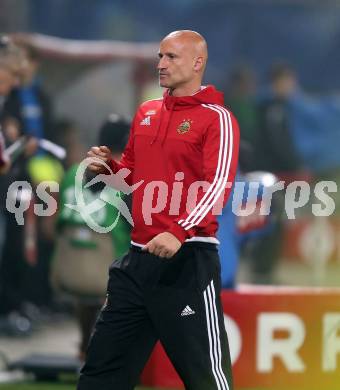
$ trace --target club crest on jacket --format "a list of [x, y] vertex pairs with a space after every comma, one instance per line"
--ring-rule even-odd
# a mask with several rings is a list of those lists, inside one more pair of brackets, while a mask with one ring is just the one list
[[189, 131], [192, 123], [193, 121], [190, 119], [184, 119], [182, 123], [178, 126], [177, 131], [179, 134], [183, 134]]

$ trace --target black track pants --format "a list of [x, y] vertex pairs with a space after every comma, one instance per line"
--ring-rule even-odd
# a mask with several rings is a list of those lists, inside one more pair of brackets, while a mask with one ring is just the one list
[[160, 340], [174, 366], [188, 390], [233, 390], [229, 350], [220, 299], [220, 265], [216, 246], [210, 243], [185, 243], [172, 259], [163, 259], [142, 251], [136, 247], [132, 247], [129, 253], [121, 259], [114, 262], [110, 269], [108, 288], [108, 299], [100, 314], [88, 348], [86, 362], [82, 369], [77, 390], [132, 390], [137, 383], [141, 372], [157, 340]]

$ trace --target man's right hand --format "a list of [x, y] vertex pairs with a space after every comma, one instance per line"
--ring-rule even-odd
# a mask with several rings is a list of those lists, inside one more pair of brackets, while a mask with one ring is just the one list
[[[99, 159], [104, 162], [107, 163], [112, 157], [110, 149], [106, 146], [95, 146], [91, 148], [87, 154], [88, 158], [95, 158]], [[105, 173], [105, 167], [101, 164], [98, 162], [92, 162], [88, 167], [92, 172], [97, 173]]]

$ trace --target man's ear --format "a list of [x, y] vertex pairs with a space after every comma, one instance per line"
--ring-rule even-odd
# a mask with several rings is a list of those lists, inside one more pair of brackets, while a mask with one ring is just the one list
[[195, 58], [194, 66], [194, 70], [198, 72], [201, 71], [204, 65], [204, 60], [203, 56], [200, 56]]

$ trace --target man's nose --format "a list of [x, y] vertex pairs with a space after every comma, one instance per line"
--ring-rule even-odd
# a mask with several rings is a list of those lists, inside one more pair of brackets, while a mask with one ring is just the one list
[[161, 59], [160, 57], [157, 68], [158, 70], [166, 68], [166, 64], [163, 56]]

